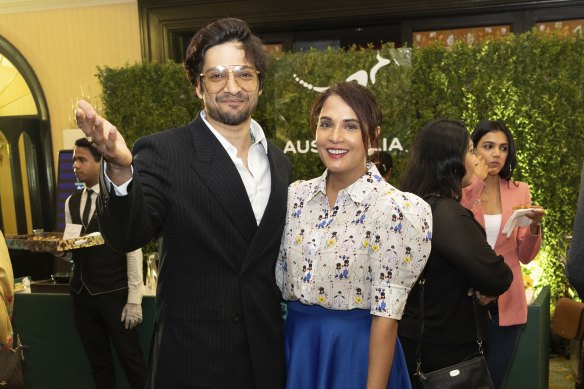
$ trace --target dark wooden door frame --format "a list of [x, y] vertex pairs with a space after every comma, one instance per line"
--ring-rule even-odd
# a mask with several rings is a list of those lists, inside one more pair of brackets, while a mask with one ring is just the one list
[[31, 141], [30, 147], [25, 151], [27, 154], [26, 165], [31, 206], [31, 215], [33, 223], [33, 228], [43, 228], [48, 231], [54, 229], [55, 209], [55, 182], [51, 130], [47, 103], [41, 85], [32, 68], [18, 50], [0, 35], [0, 53], [10, 61], [20, 73], [30, 89], [37, 108], [37, 115], [29, 116], [0, 116], [0, 126], [6, 138], [11, 150], [10, 159], [16, 214], [16, 219], [18, 233], [25, 233], [27, 229], [21, 166], [20, 165], [20, 151], [18, 147], [18, 141], [22, 133], [26, 133]]
[[421, 28], [434, 29], [464, 27], [498, 24], [511, 24], [513, 33], [528, 31], [536, 21], [554, 20], [584, 17], [581, 0], [475, 0], [471, 1], [449, 0], [341, 0], [331, 1], [305, 0], [285, 1], [263, 0], [138, 0], [140, 19], [142, 54], [144, 60], [164, 62], [170, 59], [181, 61], [184, 47], [180, 36], [194, 32], [211, 21], [226, 16], [237, 17], [246, 21], [258, 35], [280, 36], [283, 41], [294, 31], [320, 30], [337, 28], [373, 26], [398, 24], [402, 31], [401, 42], [411, 42], [412, 32]]

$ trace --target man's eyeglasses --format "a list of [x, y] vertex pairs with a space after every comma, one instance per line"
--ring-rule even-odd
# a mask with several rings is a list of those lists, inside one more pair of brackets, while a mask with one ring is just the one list
[[216, 66], [208, 69], [199, 75], [205, 80], [205, 87], [209, 93], [218, 93], [225, 88], [229, 78], [229, 73], [232, 73], [237, 84], [243, 91], [250, 92], [257, 90], [258, 86], [258, 75], [261, 72], [252, 67], [243, 65], [227, 65], [225, 66]]

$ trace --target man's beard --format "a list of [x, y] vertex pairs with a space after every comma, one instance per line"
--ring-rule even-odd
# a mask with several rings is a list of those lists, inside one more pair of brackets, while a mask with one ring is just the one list
[[[214, 120], [224, 124], [233, 126], [238, 125], [246, 121], [251, 115], [257, 104], [250, 104], [250, 100], [249, 96], [241, 92], [234, 96], [226, 94], [216, 97], [216, 101], [217, 105], [207, 105], [206, 109], [206, 113]], [[223, 111], [218, 104], [224, 100], [235, 97], [248, 104], [242, 111]]]

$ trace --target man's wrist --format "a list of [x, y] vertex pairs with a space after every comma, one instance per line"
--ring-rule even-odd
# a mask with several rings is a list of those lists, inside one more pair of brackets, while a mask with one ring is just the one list
[[107, 162], [106, 167], [106, 173], [109, 179], [117, 186], [121, 185], [128, 181], [132, 178], [132, 170], [131, 165], [124, 167], [119, 167], [110, 162]]

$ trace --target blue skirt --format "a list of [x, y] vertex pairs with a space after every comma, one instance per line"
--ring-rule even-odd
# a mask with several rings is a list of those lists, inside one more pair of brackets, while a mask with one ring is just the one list
[[[357, 309], [346, 311], [329, 310], [318, 306], [309, 306], [295, 301], [287, 304], [288, 311], [285, 327], [285, 345], [287, 369], [287, 389], [356, 389], [365, 388], [367, 384], [369, 340], [372, 317], [369, 311]], [[387, 388], [398, 389], [411, 389], [410, 379], [399, 339], [397, 338], [392, 368]]]

